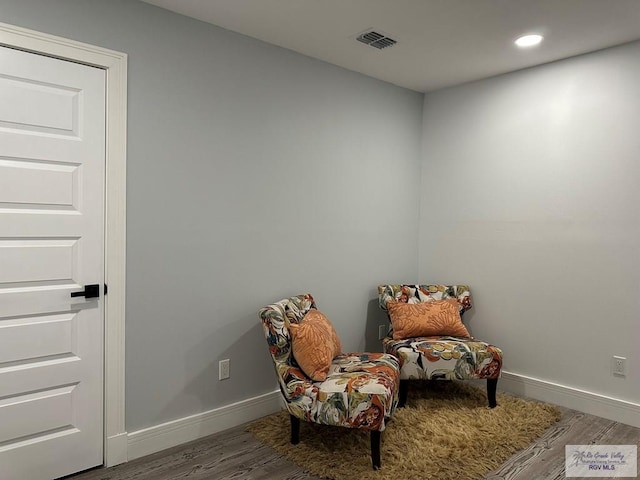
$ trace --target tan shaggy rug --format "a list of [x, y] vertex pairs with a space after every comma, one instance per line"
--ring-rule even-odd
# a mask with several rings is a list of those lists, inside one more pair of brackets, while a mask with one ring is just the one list
[[411, 382], [407, 407], [396, 410], [390, 423], [382, 434], [381, 449], [382, 468], [377, 472], [372, 469], [370, 455], [370, 435], [367, 431], [318, 425], [301, 422], [300, 444], [290, 445], [290, 424], [288, 412], [282, 412], [265, 417], [246, 427], [258, 439], [314, 475], [337, 480], [396, 480], [406, 478], [444, 480], [455, 479], [478, 480], [499, 466], [511, 456], [529, 445], [560, 418], [560, 411], [554, 406], [499, 394], [496, 409], [488, 409], [485, 392], [462, 382], [435, 381], [431, 382]]

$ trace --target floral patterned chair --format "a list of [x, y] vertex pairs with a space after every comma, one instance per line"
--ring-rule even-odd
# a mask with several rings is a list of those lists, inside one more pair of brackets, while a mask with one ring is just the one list
[[305, 375], [293, 356], [289, 325], [293, 323], [299, 324], [307, 312], [317, 307], [310, 293], [282, 300], [261, 309], [259, 313], [281, 390], [291, 421], [291, 444], [299, 443], [300, 420], [321, 424], [369, 430], [371, 434], [371, 457], [374, 470], [380, 469], [380, 437], [398, 402], [399, 380], [399, 364], [394, 356], [381, 353], [353, 353], [341, 354], [334, 358], [325, 381], [315, 382]]
[[[400, 362], [400, 392], [399, 407], [404, 406], [407, 399], [408, 381], [413, 379], [432, 380], [454, 380], [487, 379], [487, 392], [489, 407], [493, 408], [497, 405], [496, 398], [497, 382], [501, 372], [503, 352], [497, 347], [472, 337], [431, 336], [397, 339], [393, 339], [393, 328], [383, 340], [383, 351], [396, 356]], [[378, 285], [379, 307], [389, 314], [387, 303], [391, 301], [411, 303], [427, 302], [436, 300], [457, 299], [457, 305], [461, 316], [472, 307], [469, 286], [457, 285], [394, 285]]]

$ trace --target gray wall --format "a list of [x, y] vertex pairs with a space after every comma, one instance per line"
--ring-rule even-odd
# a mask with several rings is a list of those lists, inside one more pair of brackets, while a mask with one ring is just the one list
[[[126, 422], [129, 432], [275, 390], [276, 383], [256, 313], [262, 305], [289, 295], [310, 291], [335, 325], [346, 350], [362, 350], [374, 335], [380, 314], [372, 307], [376, 283], [417, 278], [418, 202], [422, 100], [423, 96], [319, 61], [135, 1], [109, 0], [3, 0], [0, 9], [1, 21], [125, 52], [129, 57], [126, 376]], [[231, 379], [221, 382], [216, 379], [219, 359], [231, 358]]]
[[[430, 94], [425, 97], [420, 242], [420, 280], [470, 283], [476, 308], [470, 312], [471, 332], [502, 347], [505, 354], [504, 370], [624, 400], [640, 403], [640, 325], [638, 321], [640, 298], [640, 187], [640, 43], [634, 43]], [[614, 378], [610, 372], [611, 355], [628, 357], [628, 378]]]

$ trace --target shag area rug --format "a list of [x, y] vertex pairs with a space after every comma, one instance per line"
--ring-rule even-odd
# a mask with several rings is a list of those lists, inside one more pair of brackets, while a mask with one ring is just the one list
[[406, 478], [443, 480], [456, 479], [478, 480], [503, 463], [512, 455], [528, 446], [548, 428], [560, 419], [561, 412], [553, 406], [506, 395], [498, 394], [498, 407], [488, 409], [485, 392], [462, 382], [433, 381], [429, 382], [410, 382], [408, 406], [396, 410], [381, 437], [381, 470], [375, 471], [371, 467], [369, 431], [326, 426], [301, 422], [299, 445], [290, 444], [290, 417], [285, 411], [262, 418], [250, 424], [247, 428], [256, 438], [312, 474], [336, 480], [396, 480]]

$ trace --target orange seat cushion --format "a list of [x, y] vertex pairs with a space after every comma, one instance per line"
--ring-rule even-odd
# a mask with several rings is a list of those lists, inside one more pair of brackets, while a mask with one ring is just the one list
[[304, 373], [314, 381], [322, 381], [326, 380], [332, 360], [341, 353], [341, 342], [333, 326], [326, 316], [317, 310], [311, 309], [303, 318], [299, 324], [291, 323], [289, 327], [292, 340], [293, 356]]
[[461, 320], [457, 299], [446, 299], [415, 303], [411, 303], [388, 301], [387, 307], [393, 328], [393, 339], [398, 340], [416, 337], [437, 336], [471, 337]]

